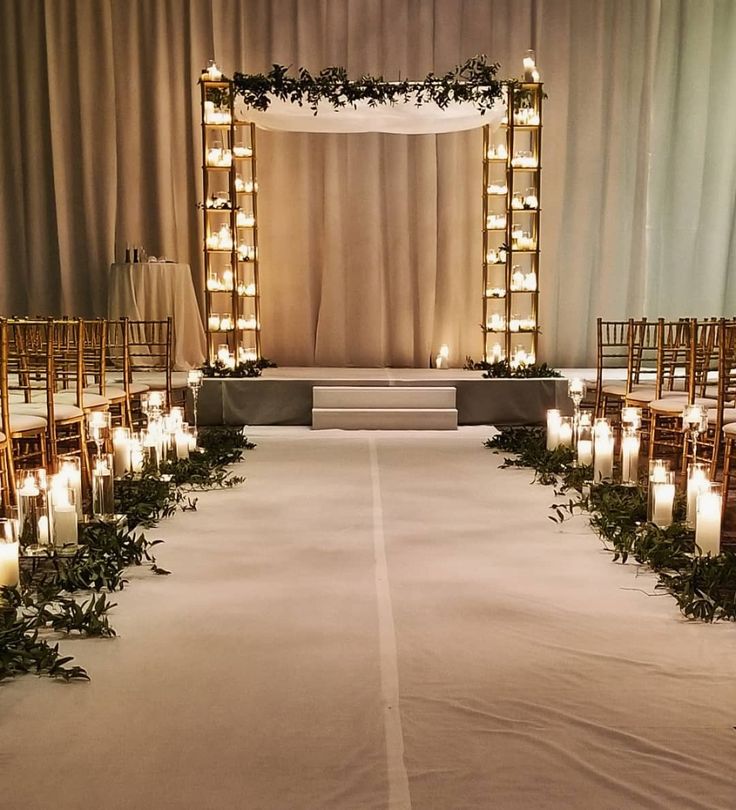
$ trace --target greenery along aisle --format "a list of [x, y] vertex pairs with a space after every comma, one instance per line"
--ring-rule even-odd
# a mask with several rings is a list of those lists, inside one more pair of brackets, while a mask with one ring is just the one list
[[672, 594], [685, 617], [706, 621], [736, 620], [736, 553], [728, 548], [716, 557], [698, 555], [693, 532], [684, 524], [685, 504], [681, 497], [675, 504], [675, 522], [665, 530], [647, 521], [647, 497], [644, 488], [605, 483], [591, 485], [592, 467], [574, 467], [574, 453], [568, 448], [547, 451], [544, 428], [502, 428], [500, 433], [484, 444], [497, 452], [514, 454], [505, 458], [502, 467], [521, 467], [534, 469], [536, 482], [554, 486], [556, 495], [567, 499], [553, 505], [550, 519], [558, 523], [577, 513], [588, 514], [591, 525], [611, 553], [614, 562], [626, 563], [633, 558], [639, 565], [645, 565], [658, 575], [657, 588]]
[[22, 559], [20, 587], [0, 589], [0, 681], [27, 672], [65, 680], [88, 679], [88, 673], [80, 666], [71, 664], [72, 658], [59, 653], [58, 638], [71, 634], [93, 637], [112, 637], [116, 635], [107, 615], [116, 604], [107, 595], [126, 587], [125, 571], [127, 567], [148, 564], [155, 575], [166, 575], [170, 573], [158, 565], [152, 550], [163, 541], [148, 539], [142, 529], [155, 527], [159, 521], [177, 511], [194, 511], [197, 507], [196, 493], [207, 489], [231, 487], [245, 480], [228, 470], [228, 466], [241, 460], [245, 450], [255, 447], [238, 428], [210, 428], [199, 431], [200, 453], [192, 454], [188, 459], [164, 463], [158, 471], [150, 470], [138, 477], [128, 476], [116, 482], [116, 506], [118, 513], [126, 516], [126, 526], [98, 521], [80, 526], [80, 546], [72, 556], [50, 552], [47, 556]]

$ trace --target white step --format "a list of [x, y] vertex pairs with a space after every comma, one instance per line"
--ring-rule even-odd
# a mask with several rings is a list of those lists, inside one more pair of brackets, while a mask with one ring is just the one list
[[411, 408], [407, 407], [391, 408], [316, 408], [312, 409], [312, 429], [373, 430], [456, 430], [458, 423], [458, 411], [454, 408]]
[[314, 386], [313, 391], [313, 408], [386, 409], [454, 409], [456, 405], [456, 389], [452, 387], [435, 386], [429, 387], [413, 386], [365, 386]]

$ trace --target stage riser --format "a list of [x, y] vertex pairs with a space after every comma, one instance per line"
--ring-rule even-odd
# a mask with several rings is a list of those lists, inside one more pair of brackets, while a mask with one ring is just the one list
[[331, 429], [350, 430], [456, 430], [458, 426], [458, 415], [456, 409], [418, 409], [406, 408], [384, 409], [377, 408], [355, 409], [346, 408], [324, 409], [315, 408], [312, 412], [312, 429], [317, 430]]
[[[267, 370], [264, 377], [255, 379], [206, 379], [199, 398], [199, 420], [201, 425], [311, 425], [313, 387], [360, 385], [361, 381], [353, 377], [348, 380], [344, 377], [331, 380], [319, 375], [319, 369], [315, 369], [314, 377], [269, 379]], [[486, 380], [480, 376], [469, 378], [461, 372], [455, 380], [448, 375], [434, 381], [428, 369], [424, 379], [401, 381], [401, 387], [455, 387], [459, 425], [543, 424], [548, 408], [559, 408], [567, 413], [571, 406], [566, 394], [568, 382], [564, 379], [512, 380], [508, 379]], [[376, 386], [376, 380], [366, 380], [365, 385]]]
[[374, 385], [370, 386], [315, 386], [313, 390], [313, 408], [356, 408], [413, 409], [432, 408], [437, 409], [447, 408], [454, 409], [456, 405], [456, 388], [449, 387], [388, 386]]

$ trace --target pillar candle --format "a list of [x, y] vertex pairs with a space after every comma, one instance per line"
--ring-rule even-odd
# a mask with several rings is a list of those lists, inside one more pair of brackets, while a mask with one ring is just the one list
[[675, 485], [671, 483], [665, 483], [653, 482], [653, 507], [652, 522], [661, 528], [666, 528], [672, 524], [673, 514], [673, 508], [675, 493]]
[[706, 490], [699, 494], [697, 500], [697, 510], [695, 542], [699, 549], [701, 554], [710, 554], [716, 557], [720, 552], [721, 517], [722, 497], [718, 491]]
[[593, 442], [589, 439], [579, 439], [577, 447], [577, 456], [578, 464], [585, 466], [589, 466], [593, 464]]
[[19, 543], [17, 542], [0, 542], [0, 586], [11, 587], [17, 587], [19, 580]]
[[558, 446], [567, 447], [572, 447], [573, 432], [572, 425], [568, 422], [561, 422], [559, 427], [558, 442]]
[[189, 455], [189, 435], [183, 431], [179, 430], [176, 434], [175, 440], [176, 444], [176, 454], [178, 459], [188, 459]]
[[62, 465], [60, 473], [68, 480], [68, 485], [74, 494], [74, 502], [78, 523], [83, 520], [82, 486], [81, 471], [75, 462], [65, 461]]
[[705, 470], [701, 465], [690, 468], [687, 483], [687, 508], [686, 519], [687, 525], [693, 528], [696, 526], [697, 505], [698, 495], [708, 488], [709, 482]]
[[558, 446], [559, 442], [560, 418], [560, 411], [556, 409], [551, 409], [547, 411], [547, 432], [546, 449], [549, 451], [555, 450]]
[[55, 477], [51, 492], [51, 510], [53, 525], [53, 537], [55, 546], [76, 545], [78, 541], [78, 534], [77, 515], [75, 506], [71, 503], [69, 495], [68, 482], [63, 475]]
[[631, 435], [625, 435], [622, 441], [622, 483], [636, 484], [638, 481], [638, 470], [640, 443], [639, 437], [635, 434]]
[[127, 428], [116, 428], [113, 434], [113, 451], [114, 471], [115, 477], [121, 477], [131, 471], [131, 449], [129, 431]]

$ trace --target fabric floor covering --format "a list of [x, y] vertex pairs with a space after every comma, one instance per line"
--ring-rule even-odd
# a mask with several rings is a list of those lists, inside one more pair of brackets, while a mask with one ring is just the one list
[[736, 626], [687, 623], [669, 596], [653, 596], [654, 577], [612, 563], [581, 518], [559, 528], [548, 520], [552, 489], [530, 484], [529, 471], [499, 470], [500, 458], [482, 447], [487, 427], [440, 433], [311, 432], [301, 428], [257, 428], [250, 434], [259, 444], [238, 470], [248, 478], [238, 490], [203, 494], [196, 513], [179, 514], [150, 534], [167, 540], [157, 553], [170, 578], [135, 570], [112, 616], [118, 639], [63, 641], [62, 648], [90, 670], [92, 683], [62, 685], [28, 676], [0, 686], [0, 806], [9, 810], [144, 809], [351, 810], [601, 809], [724, 810], [736, 806]]

